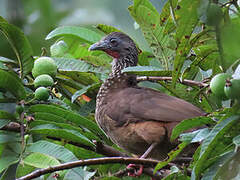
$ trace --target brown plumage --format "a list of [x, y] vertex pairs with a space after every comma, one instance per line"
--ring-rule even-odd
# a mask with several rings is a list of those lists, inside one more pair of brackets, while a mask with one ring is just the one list
[[[128, 75], [120, 72], [123, 68], [137, 65], [138, 57], [138, 51], [133, 41], [125, 34], [118, 32], [113, 32], [98, 42], [92, 45], [89, 49], [92, 50], [101, 50], [113, 57], [112, 72], [107, 80], [102, 84], [97, 97], [97, 103], [95, 115], [98, 124], [112, 140], [115, 143], [128, 152], [141, 156], [148, 150], [151, 152], [146, 153], [147, 157], [161, 160], [166, 157], [167, 153], [176, 146], [179, 142], [170, 142], [170, 138], [172, 130], [178, 123], [185, 119], [203, 115], [203, 113], [200, 109], [185, 101], [175, 97], [150, 89], [137, 86], [136, 76], [132, 75]], [[148, 148], [152, 145], [153, 151]]]

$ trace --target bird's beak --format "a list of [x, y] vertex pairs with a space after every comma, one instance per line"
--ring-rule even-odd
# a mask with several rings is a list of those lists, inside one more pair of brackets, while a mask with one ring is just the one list
[[104, 41], [100, 41], [90, 46], [88, 50], [90, 51], [97, 50], [105, 50], [109, 48], [107, 43]]

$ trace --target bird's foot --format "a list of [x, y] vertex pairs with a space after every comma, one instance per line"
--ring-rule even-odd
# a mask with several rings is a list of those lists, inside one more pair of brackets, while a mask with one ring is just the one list
[[134, 171], [128, 172], [128, 176], [135, 177], [137, 177], [141, 175], [143, 171], [143, 165], [129, 164], [127, 167], [127, 169], [131, 169]]

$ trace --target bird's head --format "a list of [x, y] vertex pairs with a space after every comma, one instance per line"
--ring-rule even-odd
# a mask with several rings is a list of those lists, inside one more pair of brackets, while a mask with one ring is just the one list
[[90, 46], [89, 50], [91, 51], [94, 50], [101, 50], [105, 52], [109, 55], [113, 57], [115, 59], [119, 59], [119, 60], [123, 59], [127, 57], [135, 60], [136, 62], [133, 64], [136, 65], [137, 63], [138, 50], [134, 42], [130, 37], [125, 34], [121, 32], [112, 32], [112, 33], [104, 37], [98, 42]]

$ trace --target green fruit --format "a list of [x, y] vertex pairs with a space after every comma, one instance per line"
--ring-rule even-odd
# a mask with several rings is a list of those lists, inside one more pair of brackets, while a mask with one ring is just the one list
[[223, 100], [227, 100], [228, 99], [226, 95], [225, 96], [224, 88], [226, 81], [226, 79], [231, 78], [231, 75], [226, 73], [220, 73], [213, 77], [210, 83], [210, 88], [213, 94], [214, 93], [219, 99]]
[[62, 40], [60, 41], [59, 41], [51, 46], [50, 49], [51, 56], [60, 57], [64, 56], [64, 55], [68, 50], [68, 45]]
[[207, 14], [206, 15], [207, 17], [206, 24], [210, 26], [215, 26], [219, 24], [223, 18], [223, 14], [222, 10], [217, 4], [213, 3], [211, 4], [210, 4], [207, 10]]
[[224, 86], [224, 91], [227, 97], [231, 99], [240, 99], [240, 79], [231, 79], [228, 83], [227, 81], [225, 88]]
[[51, 76], [50, 76], [46, 74], [42, 74], [42, 75], [37, 76], [35, 80], [34, 81], [34, 86], [37, 87], [41, 86], [46, 87], [51, 86], [55, 83], [54, 82]]
[[35, 97], [37, 100], [41, 100], [45, 101], [48, 100], [49, 96], [49, 90], [47, 88], [43, 87], [40, 87], [36, 89], [35, 92]]
[[47, 74], [53, 77], [55, 77], [57, 72], [57, 66], [52, 58], [48, 57], [41, 57], [39, 58], [34, 62], [34, 66], [32, 70], [32, 73], [34, 77], [35, 78], [40, 75], [45, 74]]

